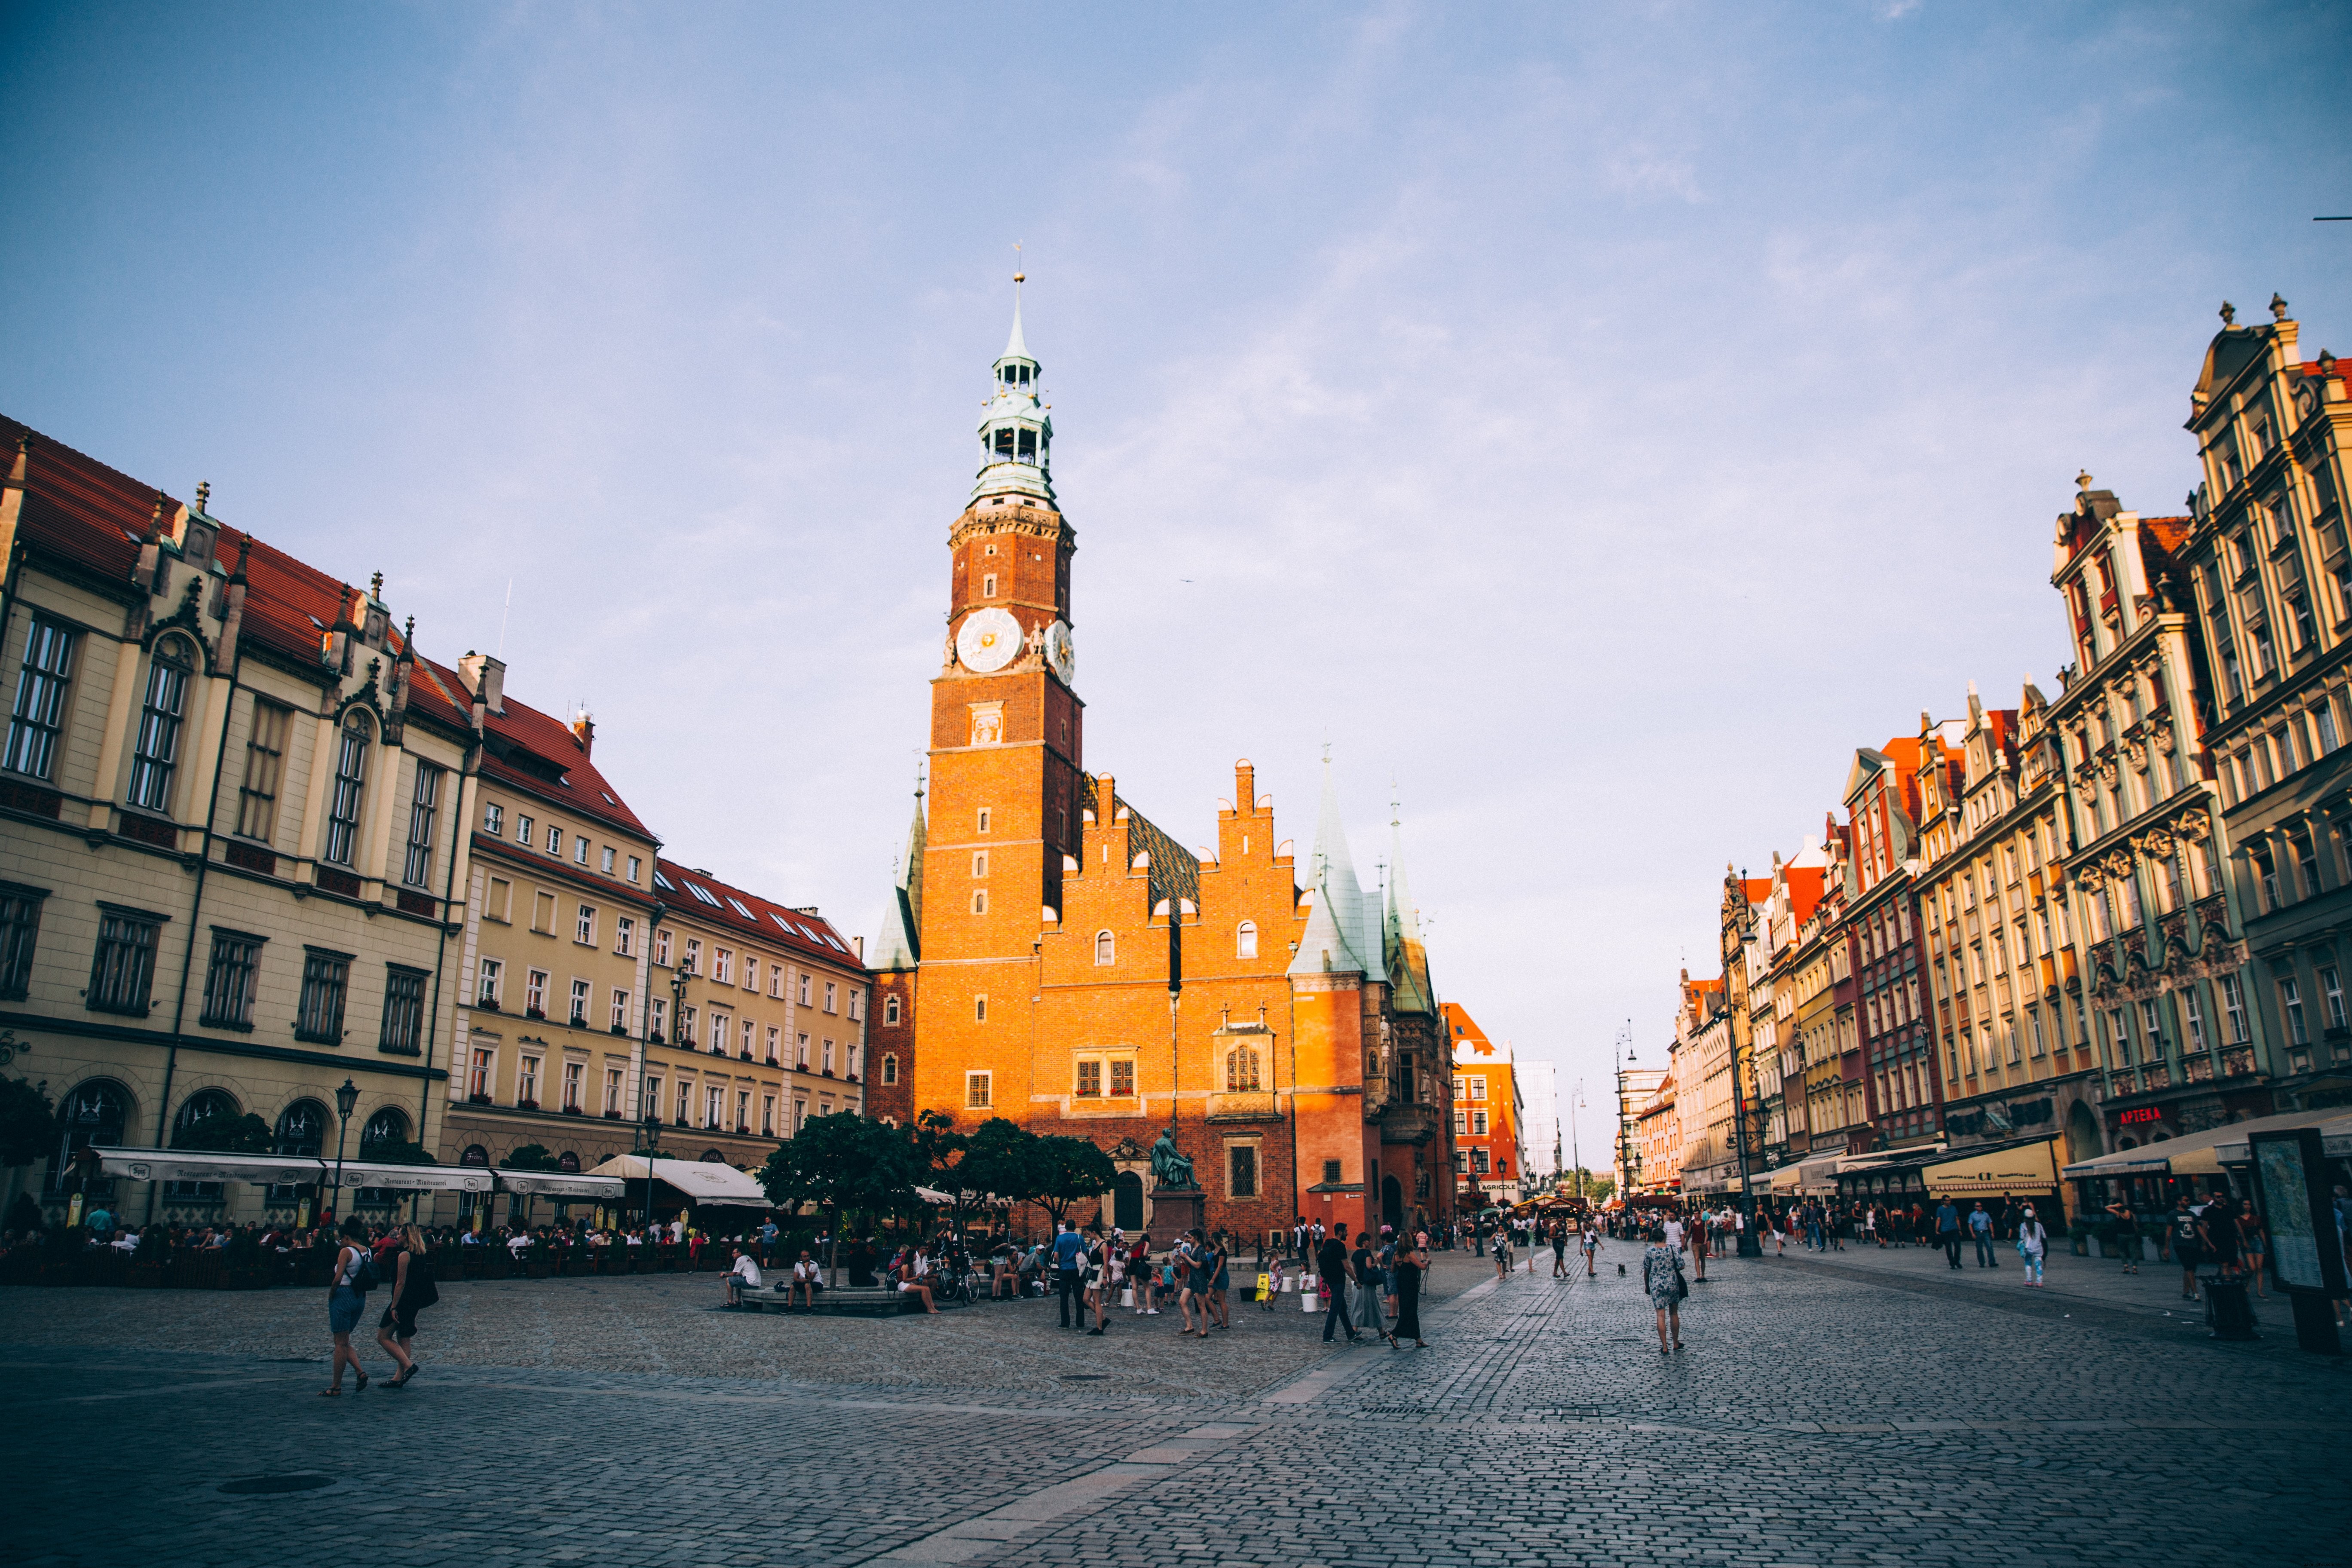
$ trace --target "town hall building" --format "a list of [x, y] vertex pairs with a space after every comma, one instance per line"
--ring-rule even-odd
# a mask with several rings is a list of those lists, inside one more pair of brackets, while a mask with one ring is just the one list
[[[1052, 426], [1017, 307], [979, 431], [983, 459], [967, 505], [952, 524], [947, 636], [929, 698], [929, 775], [877, 948], [868, 1079], [871, 1113], [900, 1119], [941, 1110], [966, 1131], [1000, 1116], [1036, 1132], [1085, 1136], [1109, 1152], [1120, 1173], [1101, 1216], [1130, 1232], [1202, 1224], [1248, 1238], [1286, 1229], [1296, 1216], [1357, 1226], [1439, 1222], [1452, 1212], [1449, 1054], [1419, 925], [1394, 844], [1385, 888], [1368, 893], [1356, 872], [1328, 769], [1313, 849], [1297, 857], [1246, 760], [1234, 764], [1232, 796], [1218, 801], [1214, 849], [1189, 852], [1086, 763], [1072, 611], [1076, 533], [1051, 485]], [[1157, 1188], [1149, 1150], [1168, 1130], [1194, 1169], [1198, 1195]]]

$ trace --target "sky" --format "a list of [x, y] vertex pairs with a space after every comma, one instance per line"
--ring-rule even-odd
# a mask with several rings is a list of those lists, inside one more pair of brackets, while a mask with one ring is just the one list
[[522, 700], [596, 715], [599, 764], [680, 860], [873, 932], [909, 815], [948, 595], [946, 537], [977, 467], [974, 426], [1024, 268], [1027, 335], [1055, 407], [1056, 489], [1077, 534], [1074, 613], [1091, 767], [1184, 844], [1207, 844], [1242, 756], [1302, 847], [1311, 839], [1326, 747], [1361, 873], [1376, 878], [1395, 810], [1440, 993], [1586, 1094], [1580, 1125], [1602, 1139], [1614, 1047], [1662, 1064], [1682, 965], [1712, 974], [1719, 878], [1818, 841], [1855, 750], [1962, 713], [1970, 679], [1999, 707], [2065, 658], [2049, 544], [2082, 468], [2145, 514], [2177, 512], [2195, 479], [2186, 400], [2224, 298], [2254, 321], [2276, 290], [2318, 348], [2352, 345], [2352, 143], [2342, 115], [2352, 10], [2338, 5], [1811, 4], [1073, 6], [0, 5], [0, 410], [178, 496], [210, 479], [215, 514], [355, 582], [373, 572], [436, 658], [501, 647]]

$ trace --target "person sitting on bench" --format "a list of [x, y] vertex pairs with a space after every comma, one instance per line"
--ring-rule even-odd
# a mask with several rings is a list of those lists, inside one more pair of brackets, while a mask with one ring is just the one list
[[899, 1292], [912, 1294], [921, 1301], [927, 1312], [937, 1316], [938, 1310], [934, 1302], [930, 1285], [925, 1279], [927, 1259], [918, 1251], [904, 1255], [905, 1260], [897, 1271], [896, 1289]]
[[803, 1304], [811, 1308], [814, 1306], [814, 1293], [823, 1287], [821, 1265], [815, 1262], [807, 1249], [803, 1249], [793, 1267], [791, 1287], [788, 1304]]
[[755, 1291], [761, 1288], [762, 1280], [759, 1265], [750, 1252], [740, 1252], [725, 1279], [727, 1305], [740, 1305], [742, 1289], [747, 1285]]

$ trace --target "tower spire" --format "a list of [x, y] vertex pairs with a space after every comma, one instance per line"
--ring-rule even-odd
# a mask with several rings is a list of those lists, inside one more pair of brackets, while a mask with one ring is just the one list
[[1016, 269], [1013, 319], [1005, 350], [993, 364], [992, 394], [978, 426], [982, 447], [982, 464], [971, 500], [976, 504], [992, 499], [1031, 500], [1057, 510], [1050, 479], [1051, 417], [1042, 402], [1041, 366], [1026, 348], [1021, 293], [1026, 274]]

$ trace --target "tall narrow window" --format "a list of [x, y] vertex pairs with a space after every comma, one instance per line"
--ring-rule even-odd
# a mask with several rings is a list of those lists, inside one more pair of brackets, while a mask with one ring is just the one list
[[131, 805], [157, 812], [168, 812], [187, 689], [192, 665], [178, 637], [159, 640], [152, 658], [135, 746], [128, 801]]
[[380, 1052], [415, 1056], [422, 1052], [427, 973], [397, 965], [388, 965], [379, 1045]]
[[2179, 992], [2180, 1007], [2189, 1047], [2192, 1050], [2201, 1051], [2207, 1048], [2208, 1041], [2201, 1012], [2201, 1003], [2197, 986], [2193, 983]]
[[480, 960], [476, 1005], [495, 1010], [499, 1007], [503, 964], [499, 960], [485, 957]]
[[584, 1075], [585, 1064], [567, 1061], [563, 1066], [561, 1108], [564, 1112], [576, 1114], [582, 1111], [582, 1081]]
[[298, 1039], [313, 1043], [340, 1044], [342, 1037], [350, 955], [312, 949], [307, 951], [295, 1034]]
[[2250, 1037], [2244, 1005], [2242, 984], [2238, 976], [2226, 974], [2220, 977], [2219, 982], [2229, 1027], [2229, 1044], [2239, 1045], [2246, 1043]]
[[591, 996], [590, 981], [575, 978], [570, 984], [568, 1024], [574, 1028], [587, 1027], [587, 1016]]
[[1117, 1058], [1109, 1061], [1108, 1094], [1117, 1098], [1133, 1098], [1135, 1094], [1135, 1063], [1132, 1058]]
[[66, 696], [71, 677], [78, 635], [66, 628], [36, 617], [31, 623], [5, 747], [5, 765], [8, 770], [46, 780], [52, 776], [57, 742], [64, 724]]
[[2326, 1010], [2326, 1026], [2331, 1030], [2343, 1030], [2346, 1026], [2346, 1011], [2344, 994], [2336, 968], [2322, 967], [2318, 972]]
[[1248, 960], [1257, 958], [1258, 931], [1254, 922], [1243, 921], [1237, 928], [1236, 938], [1236, 956], [1240, 959]]
[[149, 1010], [153, 967], [161, 921], [153, 917], [101, 907], [100, 927], [86, 1002], [89, 1010], [144, 1016]]
[[2290, 1043], [2298, 1047], [2308, 1046], [2309, 1039], [2298, 983], [2294, 977], [2284, 977], [2277, 981], [2283, 1010], [2286, 1023]]
[[366, 715], [356, 708], [347, 714], [341, 728], [323, 852], [324, 859], [348, 868], [353, 865], [362, 804], [366, 762], [370, 737]]
[[37, 943], [40, 912], [45, 895], [31, 889], [0, 885], [0, 999], [21, 1000], [28, 995], [30, 968]]
[[1097, 965], [1105, 966], [1114, 965], [1116, 961], [1115, 935], [1111, 931], [1105, 930], [1098, 932], [1095, 940], [1094, 961]]
[[274, 836], [277, 802], [282, 771], [283, 754], [290, 711], [277, 704], [257, 700], [253, 709], [238, 801], [237, 835], [268, 843]]
[[215, 929], [209, 960], [200, 1023], [209, 1026], [249, 1029], [262, 938]]
[[885, 996], [884, 1022], [886, 1026], [896, 1026], [900, 1023], [901, 1016], [900, 997], [894, 993]]
[[404, 881], [414, 888], [428, 888], [431, 879], [435, 846], [438, 788], [443, 770], [422, 761], [417, 763], [404, 870]]
[[883, 1058], [881, 1082], [885, 1085], [896, 1085], [898, 1080], [898, 1058], [895, 1053], [886, 1053]]
[[626, 1035], [631, 993], [626, 989], [614, 988], [611, 994], [611, 1005], [609, 1018], [609, 1032], [615, 1035]]

